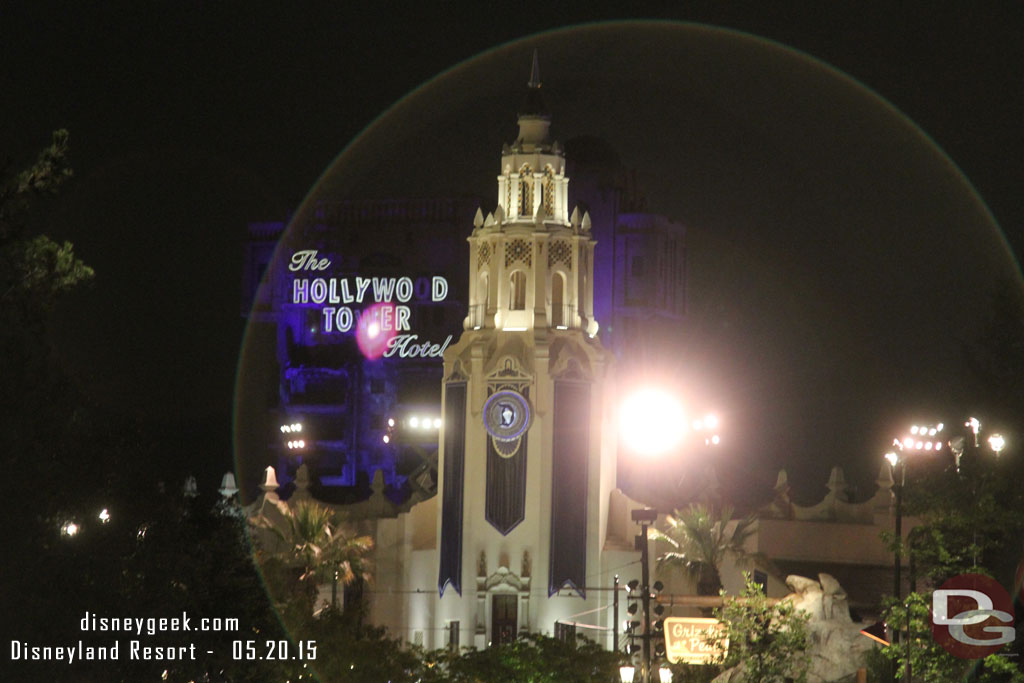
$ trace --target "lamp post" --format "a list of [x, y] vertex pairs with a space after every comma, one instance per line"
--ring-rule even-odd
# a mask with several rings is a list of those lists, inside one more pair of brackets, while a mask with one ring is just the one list
[[[655, 388], [646, 388], [629, 395], [620, 407], [620, 432], [625, 443], [634, 451], [646, 457], [655, 457], [669, 452], [680, 442], [689, 425], [681, 405], [672, 392]], [[635, 537], [635, 546], [641, 555], [641, 580], [640, 585], [643, 614], [642, 657], [639, 683], [651, 683], [652, 654], [650, 606], [651, 589], [650, 580], [648, 528], [657, 518], [657, 511], [652, 509], [638, 509], [631, 512], [632, 520], [641, 524], [641, 533]], [[627, 673], [623, 670], [623, 681]]]
[[[894, 449], [884, 455], [892, 470], [895, 513], [894, 530], [897, 543], [902, 541], [902, 506], [903, 494], [906, 483], [906, 455], [916, 452], [937, 453], [943, 449], [941, 434], [944, 429], [943, 422], [936, 425], [912, 425], [908, 434], [893, 440]], [[894, 595], [899, 602], [902, 598], [901, 555], [899, 548], [894, 551]], [[897, 644], [900, 640], [899, 630], [893, 630], [893, 643]], [[895, 681], [896, 668], [894, 659], [890, 674]], [[910, 681], [909, 660], [908, 658], [906, 680]], [[910, 626], [908, 617], [907, 632], [908, 644], [910, 639]]]
[[[909, 434], [893, 441], [894, 450], [884, 454], [892, 469], [895, 516], [895, 539], [902, 540], [902, 504], [904, 489], [906, 485], [906, 456], [913, 452], [940, 453], [943, 449], [942, 432], [945, 426], [941, 423], [935, 425], [913, 425]], [[962, 457], [966, 449], [967, 441], [962, 435], [951, 439], [946, 443], [953, 455], [956, 471], [960, 473]], [[894, 554], [894, 594], [898, 601], [903, 602], [902, 591], [900, 551], [897, 549]], [[971, 416], [963, 425], [972, 432], [974, 451], [981, 451], [981, 421]], [[994, 433], [985, 441], [998, 458], [1006, 446], [1006, 439], [1000, 434]], [[910, 647], [910, 613], [908, 604], [907, 609], [907, 646], [905, 682], [910, 683], [912, 679], [911, 675], [909, 651]], [[897, 631], [893, 631], [893, 644], [899, 643], [901, 634]], [[895, 660], [890, 673], [895, 681]]]
[[657, 518], [657, 510], [649, 509], [634, 509], [631, 514], [633, 521], [641, 523], [641, 533], [635, 537], [637, 548], [641, 554], [641, 598], [643, 614], [642, 654], [641, 671], [641, 683], [650, 683], [651, 653], [650, 597], [651, 593], [649, 571], [649, 552], [648, 531], [649, 527]]

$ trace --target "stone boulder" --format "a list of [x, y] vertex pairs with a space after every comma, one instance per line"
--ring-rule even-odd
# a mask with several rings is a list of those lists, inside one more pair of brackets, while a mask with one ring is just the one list
[[850, 616], [847, 595], [835, 578], [830, 575], [821, 573], [818, 581], [794, 575], [787, 576], [786, 583], [794, 592], [786, 597], [797, 607], [806, 611], [811, 615], [808, 625], [810, 664], [808, 683], [836, 683], [856, 680], [857, 669], [865, 665], [867, 653], [875, 646], [870, 639], [860, 634], [860, 630], [868, 625], [855, 623]]

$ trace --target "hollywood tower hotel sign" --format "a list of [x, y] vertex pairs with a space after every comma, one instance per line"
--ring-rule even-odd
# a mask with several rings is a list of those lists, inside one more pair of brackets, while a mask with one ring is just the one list
[[559, 143], [549, 140], [550, 117], [542, 101], [536, 56], [527, 94], [518, 116], [519, 137], [501, 151], [497, 209], [485, 217], [478, 211], [470, 238], [469, 309], [461, 337], [444, 352], [443, 425], [439, 440], [439, 495], [418, 505], [397, 520], [381, 520], [378, 529], [378, 579], [372, 607], [373, 618], [409, 640], [435, 647], [451, 644], [484, 646], [509, 641], [522, 631], [554, 633], [556, 622], [597, 625], [601, 630], [587, 634], [602, 641], [611, 628], [611, 591], [592, 589], [610, 587], [615, 571], [635, 559], [632, 548], [608, 541], [608, 522], [615, 484], [615, 438], [611, 418], [611, 356], [596, 337], [598, 325], [593, 316], [593, 241], [588, 216], [570, 208], [564, 156]]

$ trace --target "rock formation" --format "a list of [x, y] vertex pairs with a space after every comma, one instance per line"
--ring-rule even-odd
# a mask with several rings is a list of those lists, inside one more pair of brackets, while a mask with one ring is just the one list
[[[827, 574], [819, 574], [819, 580], [793, 575], [787, 576], [786, 583], [794, 592], [784, 598], [811, 616], [807, 624], [810, 662], [807, 679], [808, 683], [851, 683], [855, 681], [858, 668], [865, 666], [866, 655], [874, 646], [870, 640], [859, 633], [865, 624], [855, 624], [850, 616], [846, 593], [835, 578]], [[742, 664], [724, 672], [713, 683], [729, 683], [740, 679]]]

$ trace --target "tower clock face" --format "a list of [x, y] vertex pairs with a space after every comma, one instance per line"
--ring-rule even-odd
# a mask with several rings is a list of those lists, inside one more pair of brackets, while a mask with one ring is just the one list
[[526, 398], [516, 391], [512, 390], [502, 390], [490, 395], [484, 407], [484, 422], [486, 430], [497, 441], [513, 441], [517, 439], [529, 428], [532, 416], [529, 404]]

